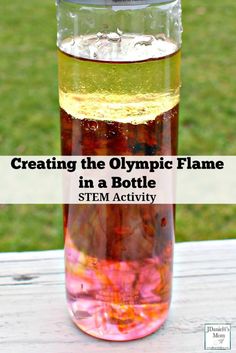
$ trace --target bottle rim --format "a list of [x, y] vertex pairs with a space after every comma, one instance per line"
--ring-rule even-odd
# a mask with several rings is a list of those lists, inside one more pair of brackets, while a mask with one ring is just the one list
[[172, 3], [178, 0], [57, 0], [58, 5], [62, 1], [66, 2], [75, 3], [83, 5], [95, 5], [114, 6], [135, 6], [140, 5], [159, 4]]

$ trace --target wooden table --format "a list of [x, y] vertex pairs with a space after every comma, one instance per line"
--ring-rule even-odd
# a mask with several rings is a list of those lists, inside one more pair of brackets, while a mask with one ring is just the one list
[[64, 289], [64, 273], [63, 250], [21, 253], [4, 253], [0, 255], [0, 353], [7, 353], [133, 353], [197, 353], [204, 352], [204, 323], [232, 323], [232, 347], [231, 352], [236, 352], [236, 240], [228, 240], [226, 241], [196, 242], [175, 244], [175, 256], [173, 298], [169, 317], [165, 325], [156, 333], [144, 339], [126, 343], [105, 342], [94, 339], [82, 333], [72, 324], [67, 312]]

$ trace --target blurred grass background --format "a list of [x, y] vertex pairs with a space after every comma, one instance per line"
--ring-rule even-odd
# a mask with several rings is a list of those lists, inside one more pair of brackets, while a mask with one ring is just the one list
[[[60, 150], [58, 103], [57, 90], [57, 62], [55, 42], [56, 38], [56, 22], [54, 2], [49, 0], [24, 0], [19, 3], [0, 1], [0, 39], [2, 46], [0, 61], [0, 154], [42, 155], [59, 154]], [[235, 98], [236, 86], [236, 67], [235, 22], [236, 4], [235, 0], [193, 0], [182, 0], [184, 32], [183, 38], [182, 93], [179, 142], [179, 154], [236, 155], [236, 102]], [[1, 205], [0, 210], [0, 251], [14, 251], [48, 249], [63, 247], [62, 224], [62, 212], [60, 206], [44, 205]], [[183, 241], [234, 238], [236, 234], [236, 206], [194, 205], [188, 206], [178, 205], [177, 210], [177, 220], [176, 235], [177, 241]]]

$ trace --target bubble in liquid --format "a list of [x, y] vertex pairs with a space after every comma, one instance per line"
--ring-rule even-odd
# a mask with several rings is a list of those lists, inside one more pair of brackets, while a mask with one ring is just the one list
[[92, 121], [94, 122], [90, 123], [90, 130], [95, 131], [96, 131], [98, 127], [98, 123], [96, 121]]
[[104, 33], [100, 32], [99, 31], [96, 35], [98, 39], [102, 39], [107, 37], [108, 36]]
[[70, 18], [74, 18], [73, 19], [77, 17], [78, 16], [74, 13], [70, 12], [69, 14]]
[[114, 32], [112, 32], [107, 35], [108, 40], [112, 41], [116, 41], [115, 42], [120, 40], [121, 39], [119, 34]]
[[154, 38], [151, 36], [139, 36], [135, 42], [134, 46], [139, 45], [145, 45], [145, 46], [153, 44], [152, 43]]
[[154, 37], [158, 40], [166, 41], [167, 39], [165, 33], [160, 33], [158, 34]]
[[123, 31], [122, 31], [118, 28], [117, 27], [117, 32], [121, 37], [123, 35]]

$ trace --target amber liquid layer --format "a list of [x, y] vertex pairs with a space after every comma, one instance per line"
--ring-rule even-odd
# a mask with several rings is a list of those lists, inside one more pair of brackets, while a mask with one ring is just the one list
[[[157, 330], [166, 319], [170, 303], [171, 290], [174, 231], [174, 205], [102, 205], [64, 205], [64, 223], [67, 297], [71, 316], [78, 327], [89, 334], [99, 338], [118, 341], [130, 340], [145, 336]], [[59, 70], [62, 155], [90, 155], [94, 156], [115, 155], [175, 155], [177, 151], [178, 121], [178, 78], [170, 79], [179, 68], [179, 53], [160, 59], [139, 63], [104, 63], [80, 59], [59, 51]]]

